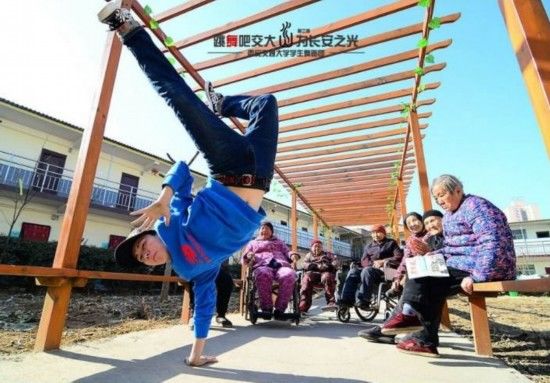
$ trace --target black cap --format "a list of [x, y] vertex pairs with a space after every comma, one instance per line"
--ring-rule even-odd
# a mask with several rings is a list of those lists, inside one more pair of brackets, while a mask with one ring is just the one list
[[266, 226], [270, 229], [272, 233], [274, 233], [274, 229], [272, 223], [268, 221], [263, 221], [261, 224], [261, 226]]
[[132, 230], [125, 240], [118, 245], [115, 249], [114, 254], [115, 261], [120, 265], [126, 267], [135, 267], [141, 265], [141, 263], [135, 259], [132, 253], [132, 249], [135, 242], [145, 234], [151, 234], [156, 235], [156, 230], [141, 230], [138, 228], [133, 230]]
[[443, 215], [439, 210], [431, 209], [433, 210], [428, 210], [424, 212], [422, 219], [423, 220], [427, 219], [426, 218], [434, 216], [442, 218], [443, 216]]

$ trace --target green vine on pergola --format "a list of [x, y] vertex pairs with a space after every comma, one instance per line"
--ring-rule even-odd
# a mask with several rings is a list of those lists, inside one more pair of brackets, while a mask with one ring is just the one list
[[[405, 119], [407, 119], [412, 111], [416, 111], [417, 105], [413, 103], [402, 103], [401, 116]], [[400, 163], [397, 160], [394, 164], [394, 169], [390, 176], [390, 186], [395, 186], [398, 181]], [[441, 24], [441, 18], [437, 17], [431, 17], [428, 23], [429, 30], [434, 30], [440, 28]], [[386, 211], [390, 220], [391, 220], [394, 207], [394, 196], [389, 195], [387, 200]], [[417, 43], [417, 48], [426, 48], [429, 44], [429, 39], [425, 37], [421, 37]], [[430, 53], [424, 56], [424, 63], [433, 64], [435, 61], [435, 56]], [[432, 5], [432, 0], [419, 0], [418, 6], [425, 8], [427, 8]], [[414, 73], [420, 77], [422, 77], [425, 73], [423, 66], [418, 66], [414, 69]], [[425, 84], [420, 83], [417, 89], [418, 94], [426, 90]]]
[[[432, 17], [428, 22], [428, 26], [429, 30], [434, 30], [440, 28], [441, 24], [441, 18], [437, 17]], [[424, 37], [423, 37], [418, 40], [417, 45], [418, 48], [426, 48], [429, 44], [429, 39]], [[432, 65], [435, 61], [435, 56], [431, 53], [424, 56], [424, 62]], [[420, 7], [427, 8], [432, 4], [432, 0], [419, 0], [418, 4]], [[425, 74], [423, 67], [417, 66], [414, 70], [415, 74], [421, 77]], [[425, 85], [420, 83], [417, 90], [419, 94], [420, 93], [425, 90]]]

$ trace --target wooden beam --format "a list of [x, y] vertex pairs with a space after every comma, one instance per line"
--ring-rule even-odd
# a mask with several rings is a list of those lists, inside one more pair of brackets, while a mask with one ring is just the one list
[[[382, 140], [376, 141], [375, 138], [379, 138], [380, 135], [377, 136], [365, 134], [360, 136], [354, 136], [345, 138], [321, 141], [314, 143], [290, 145], [279, 147], [276, 159], [278, 161], [283, 161], [294, 156], [294, 158], [298, 158], [317, 157], [324, 154], [329, 154], [347, 152], [356, 150], [400, 144], [403, 144], [403, 138], [397, 138], [386, 140]], [[326, 149], [296, 154], [294, 152], [306, 149], [320, 148], [321, 147], [331, 147], [331, 149]], [[340, 146], [335, 148], [336, 145], [341, 145], [355, 142], [365, 142], [365, 144], [352, 146]], [[394, 136], [395, 130], [392, 130], [390, 136]], [[281, 154], [282, 153], [294, 153], [289, 155]], [[328, 153], [321, 153], [326, 151]]]
[[209, 3], [213, 2], [215, 0], [189, 0], [189, 1], [169, 9], [160, 13], [154, 15], [153, 18], [159, 23], [167, 21], [180, 15], [189, 12], [193, 10]]
[[[289, 142], [308, 140], [312, 138], [326, 137], [330, 136], [339, 135], [343, 133], [360, 132], [368, 129], [372, 129], [401, 124], [408, 121], [402, 117], [398, 117], [396, 118], [392, 118], [359, 124], [346, 126], [339, 128], [334, 128], [307, 133], [293, 135], [279, 138], [279, 143], [283, 144]], [[418, 116], [420, 118], [427, 118], [431, 116], [431, 113], [423, 113]], [[355, 138], [362, 137], [364, 135], [357, 136], [356, 134]], [[313, 143], [317, 145], [317, 142]]]
[[[400, 81], [411, 79], [415, 77], [414, 69], [400, 72], [367, 80], [356, 82], [350, 84], [327, 89], [285, 99], [277, 101], [279, 108], [281, 108], [297, 104], [328, 97], [360, 90]], [[444, 63], [439, 63], [426, 68], [425, 69], [425, 75], [435, 71], [439, 71], [445, 68], [446, 64]]]
[[402, 147], [398, 146], [394, 146], [392, 147], [388, 147], [381, 149], [366, 151], [355, 153], [350, 153], [320, 157], [318, 155], [316, 158], [308, 160], [284, 161], [277, 160], [278, 167], [285, 168], [313, 164], [321, 164], [325, 163], [327, 164], [336, 161], [351, 159], [356, 158], [363, 158], [367, 157], [380, 155], [385, 154], [397, 153], [401, 152]]
[[[422, 24], [417, 24], [383, 33], [358, 40], [356, 45], [340, 48], [331, 48], [325, 49], [322, 56], [312, 56], [295, 58], [251, 70], [213, 82], [215, 87], [219, 87], [267, 74], [272, 73], [296, 66], [348, 52], [409, 36], [419, 33], [422, 29]], [[238, 53], [233, 53], [214, 59], [207, 60], [194, 65], [197, 70], [203, 70], [230, 63], [254, 56], [250, 56], [249, 49]], [[459, 17], [459, 13], [441, 17], [441, 24], [453, 22]], [[278, 50], [277, 46], [265, 48], [255, 49], [257, 52]]]
[[[376, 171], [371, 171], [366, 174], [362, 176], [357, 176], [353, 177], [353, 181], [350, 177], [343, 178], [344, 182], [348, 182], [368, 180], [377, 180], [385, 179], [390, 182], [391, 173], [386, 170], [374, 170]], [[301, 188], [317, 185], [321, 186], [328, 181], [323, 177], [316, 180], [303, 180], [297, 179], [293, 180], [293, 183], [299, 182], [303, 184]], [[406, 174], [408, 176], [413, 173], [411, 168]]]
[[[412, 7], [416, 5], [414, 0], [403, 0], [394, 3], [370, 10], [360, 14], [356, 15], [313, 29], [308, 33], [308, 37], [312, 38], [325, 35], [363, 23]], [[225, 55], [217, 58], [199, 62], [194, 65], [197, 70], [201, 70], [210, 68], [241, 60], [250, 57], [248, 49], [242, 51]], [[222, 82], [215, 82], [215, 86], [227, 85], [227, 84], [263, 74], [270, 73], [276, 70], [280, 70], [292, 66], [297, 65], [303, 61], [313, 61], [311, 57], [306, 60], [295, 59], [286, 61], [282, 63], [268, 66], [257, 70], [256, 74], [249, 74], [255, 71], [246, 72], [248, 77], [233, 79], [237, 76], [231, 77], [232, 81], [226, 79]], [[279, 43], [274, 43], [273, 46], [262, 48], [256, 47], [257, 52], [267, 52], [276, 50], [282, 47]], [[421, 24], [409, 27], [412, 31], [403, 32], [405, 36], [416, 33], [421, 32]], [[293, 45], [299, 43], [299, 37], [294, 35], [291, 42]], [[360, 48], [360, 42], [358, 42], [356, 47], [349, 47], [346, 51]], [[291, 65], [291, 62], [298, 62]], [[331, 48], [334, 50], [338, 48]], [[403, 37], [399, 36], [394, 38]]]
[[[298, 183], [306, 184], [312, 181], [319, 181], [326, 180], [331, 177], [342, 180], [346, 179], [353, 181], [360, 179], [356, 177], [368, 176], [372, 173], [368, 170], [374, 171], [378, 171], [386, 169], [388, 175], [388, 179], [391, 174], [391, 171], [387, 171], [393, 168], [393, 164], [390, 163], [385, 166], [386, 167], [365, 165], [365, 166], [353, 168], [337, 171], [330, 171], [324, 172], [318, 170], [317, 175], [306, 175], [298, 177], [296, 176], [288, 178], [294, 183], [300, 182]], [[409, 163], [411, 170], [414, 166], [412, 159]]]
[[314, 191], [321, 190], [325, 193], [329, 193], [330, 189], [336, 188], [338, 191], [347, 190], [357, 190], [357, 188], [368, 188], [368, 190], [376, 190], [375, 187], [387, 187], [390, 183], [389, 175], [386, 179], [380, 180], [379, 181], [363, 180], [349, 181], [339, 182], [339, 180], [330, 180], [326, 182], [328, 183], [318, 185], [304, 186], [300, 187], [300, 188], [304, 194], [308, 194]]
[[[301, 173], [312, 172], [316, 170], [327, 169], [335, 169], [345, 167], [374, 163], [386, 162], [390, 161], [394, 162], [402, 158], [398, 155], [390, 155], [386, 156], [383, 156], [371, 158], [365, 158], [357, 160], [345, 161], [337, 162], [326, 164], [311, 166], [302, 166], [298, 167], [296, 166], [291, 168], [281, 167], [287, 176], [291, 176], [296, 173], [300, 174]], [[410, 152], [408, 155], [409, 158], [413, 156]]]
[[528, 93], [530, 97], [548, 155], [550, 156], [550, 25], [548, 15], [549, 9], [545, 9], [541, 0], [520, 1], [516, 0], [499, 0], [500, 7], [516, 57], [518, 61]]
[[[327, 125], [341, 122], [350, 121], [363, 118], [399, 112], [403, 111], [403, 105], [398, 104], [386, 107], [373, 109], [364, 111], [341, 115], [324, 119], [318, 119], [296, 124], [288, 125], [280, 128], [279, 133], [285, 133], [298, 130]], [[421, 106], [430, 105], [434, 103], [436, 99], [421, 100], [417, 105], [417, 107]]]
[[[303, 180], [303, 181], [317, 179], [318, 176], [334, 176], [339, 178], [337, 179], [342, 179], [344, 177], [351, 177], [354, 175], [359, 175], [363, 174], [366, 170], [393, 168], [395, 164], [392, 162], [381, 162], [383, 163], [378, 163], [349, 167], [341, 169], [333, 169], [319, 170], [312, 172], [305, 172], [295, 173], [288, 178], [294, 179]], [[408, 160], [407, 164], [413, 164], [415, 160]]]
[[[304, 117], [333, 111], [343, 109], [375, 103], [403, 97], [410, 95], [410, 88], [406, 88], [398, 90], [382, 93], [376, 95], [354, 99], [350, 100], [311, 108], [307, 108], [303, 110], [279, 115], [279, 120], [280, 122]], [[424, 91], [436, 89], [442, 84], [439, 82], [427, 83]]]
[[[310, 199], [312, 204], [317, 203], [321, 203], [329, 201], [338, 201], [347, 196], [348, 199], [367, 199], [379, 195], [375, 191], [363, 190], [357, 190], [359, 191], [348, 193], [340, 192], [334, 192], [333, 194], [329, 195], [324, 194], [310, 195]], [[386, 190], [393, 190], [393, 188], [383, 188], [378, 191], [384, 192], [387, 196]]]
[[389, 139], [391, 140], [386, 140], [374, 142], [369, 142], [353, 145], [348, 145], [335, 148], [317, 150], [313, 151], [309, 151], [304, 153], [294, 153], [283, 155], [279, 155], [276, 157], [276, 161], [281, 161], [299, 159], [322, 156], [323, 155], [327, 155], [345, 152], [357, 151], [362, 150], [385, 146], [400, 144], [404, 143], [404, 139]]
[[109, 272], [89, 270], [81, 270], [70, 268], [56, 268], [37, 266], [15, 265], [0, 264], [0, 275], [25, 276], [29, 277], [50, 278], [87, 279], [121, 280], [128, 281], [155, 282], [162, 282], [166, 281], [184, 284], [188, 282], [178, 277], [167, 277], [159, 275], [127, 273]]
[[[201, 42], [213, 37], [251, 25], [303, 7], [319, 1], [320, 0], [291, 0], [244, 18], [227, 23], [223, 25], [180, 40], [175, 43], [176, 49], [181, 49]], [[213, 0], [209, 0], [206, 2], [210, 2]]]
[[[268, 94], [272, 94], [283, 91], [297, 88], [326, 81], [344, 77], [358, 73], [362, 73], [366, 71], [380, 68], [386, 66], [409, 60], [417, 57], [418, 49], [414, 49], [405, 52], [376, 59], [364, 63], [342, 68], [307, 77], [303, 77], [299, 79], [248, 91], [245, 91], [244, 94], [255, 95]], [[431, 52], [435, 50], [448, 47], [452, 42], [452, 40], [445, 40], [428, 46], [428, 50]], [[410, 89], [407, 89], [407, 94], [410, 94]]]

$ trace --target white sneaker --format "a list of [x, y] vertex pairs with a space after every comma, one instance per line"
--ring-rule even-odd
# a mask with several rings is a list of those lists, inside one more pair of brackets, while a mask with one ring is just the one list
[[207, 105], [216, 115], [221, 116], [221, 108], [223, 99], [223, 95], [214, 91], [213, 85], [210, 81], [206, 80], [204, 89], [206, 97]]
[[110, 31], [116, 30], [126, 23], [128, 23], [129, 28], [125, 29], [124, 34], [126, 34], [132, 30], [139, 26], [139, 25], [132, 16], [130, 10], [121, 7], [122, 3], [122, 0], [114, 0], [106, 4], [99, 12], [97, 16], [100, 22], [108, 25]]

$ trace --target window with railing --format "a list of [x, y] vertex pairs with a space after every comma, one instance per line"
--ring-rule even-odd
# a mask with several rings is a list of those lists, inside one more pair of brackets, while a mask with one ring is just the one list
[[56, 194], [59, 187], [61, 176], [62, 176], [66, 160], [66, 156], [60, 153], [54, 152], [43, 148], [39, 159], [36, 165], [32, 183], [33, 189], [38, 191], [52, 194]]

